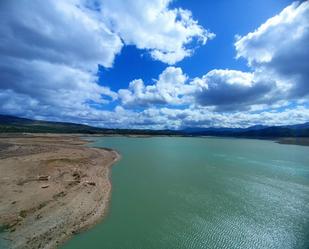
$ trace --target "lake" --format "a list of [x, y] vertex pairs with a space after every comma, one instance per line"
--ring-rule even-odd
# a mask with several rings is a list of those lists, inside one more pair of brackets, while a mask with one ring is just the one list
[[105, 137], [96, 139], [92, 146], [113, 148], [121, 153], [122, 159], [112, 168], [112, 197], [109, 213], [105, 219], [93, 228], [75, 236], [62, 247], [62, 249], [127, 249], [220, 248], [224, 249], [241, 248], [309, 248], [309, 147], [293, 145], [284, 145], [269, 141], [249, 139], [214, 138], [153, 137], [147, 138]]

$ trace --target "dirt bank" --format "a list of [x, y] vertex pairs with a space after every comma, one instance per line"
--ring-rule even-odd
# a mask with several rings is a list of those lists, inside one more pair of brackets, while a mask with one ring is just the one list
[[111, 165], [119, 159], [119, 155], [115, 151], [85, 147], [85, 142], [77, 136], [53, 135], [1, 135], [0, 141], [0, 225], [5, 225], [7, 231], [3, 236], [9, 243], [11, 248], [17, 249], [26, 248], [55, 248], [74, 234], [93, 225], [103, 217], [107, 210], [111, 192], [110, 171]]

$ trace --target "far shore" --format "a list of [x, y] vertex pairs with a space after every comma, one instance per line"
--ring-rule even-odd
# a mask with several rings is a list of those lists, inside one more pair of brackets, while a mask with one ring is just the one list
[[2, 228], [0, 239], [5, 240], [12, 249], [38, 248], [51, 249], [57, 248], [73, 235], [92, 226], [102, 219], [106, 213], [111, 195], [111, 167], [120, 157], [118, 153], [110, 149], [93, 148], [85, 146], [88, 142], [80, 138], [81, 135], [51, 134], [0, 134], [0, 218], [0, 224]]
[[232, 136], [194, 136], [186, 135], [188, 136], [180, 135], [133, 135], [113, 134], [97, 134], [91, 135], [88, 134], [83, 136], [96, 137], [114, 137], [119, 136], [117, 137], [140, 138], [163, 137], [186, 137], [215, 138], [228, 138], [247, 139], [251, 139], [268, 140], [273, 141], [280, 144], [289, 144], [294, 145], [309, 146], [309, 137], [252, 137]]
[[292, 144], [296, 145], [309, 146], [309, 137], [286, 137], [282, 138], [276, 139], [277, 143], [284, 144]]
[[[140, 138], [164, 137], [184, 137], [217, 138], [228, 138], [247, 139], [251, 139], [268, 140], [273, 141], [280, 144], [287, 144], [296, 145], [309, 146], [309, 137], [267, 137], [257, 136], [253, 137], [239, 136], [231, 136], [199, 135], [180, 135], [182, 134], [174, 135], [164, 135], [142, 134], [104, 134], [74, 133], [71, 134], [67, 133], [60, 134], [58, 133], [0, 133], [0, 138], [12, 137], [11, 138], [15, 137], [17, 138], [21, 136], [25, 137], [38, 136], [59, 136], [70, 137], [91, 138], [86, 142], [92, 142], [92, 137], [117, 137]], [[108, 147], [103, 149], [110, 150]]]

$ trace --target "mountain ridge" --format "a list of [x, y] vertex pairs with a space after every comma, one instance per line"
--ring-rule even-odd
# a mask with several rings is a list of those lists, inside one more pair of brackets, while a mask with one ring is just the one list
[[67, 122], [60, 122], [36, 120], [8, 115], [0, 115], [0, 133], [10, 133], [14, 132], [19, 133], [19, 132], [28, 133], [70, 133], [93, 134], [107, 134], [114, 135], [112, 134], [129, 135], [170, 135], [193, 136], [223, 136], [246, 137], [309, 137], [309, 122], [301, 124], [278, 126], [271, 126], [257, 125], [245, 128], [212, 127], [207, 128], [195, 127], [188, 127], [181, 130], [162, 130], [140, 129], [119, 129], [95, 127], [87, 125]]

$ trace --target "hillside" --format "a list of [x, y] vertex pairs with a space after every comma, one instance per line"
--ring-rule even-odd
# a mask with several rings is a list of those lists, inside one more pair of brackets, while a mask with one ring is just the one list
[[71, 123], [59, 122], [41, 121], [16, 117], [14, 116], [0, 115], [0, 133], [17, 133], [21, 132], [28, 133], [70, 133], [93, 134], [110, 134], [133, 135], [171, 135], [194, 136], [222, 136], [245, 137], [257, 137], [261, 138], [284, 137], [309, 137], [309, 122], [301, 124], [286, 126], [274, 126], [270, 127], [259, 125], [246, 128], [192, 128], [188, 128], [181, 130], [152, 130], [130, 129], [113, 129], [93, 127], [86, 125]]
[[126, 129], [111, 129], [94, 127], [86, 125], [73, 123], [61, 122], [40, 121], [36, 120], [28, 119], [5, 115], [0, 115], [0, 133], [17, 133], [21, 132], [26, 133], [69, 133], [92, 134], [122, 134], [129, 135], [133, 134], [140, 135], [177, 135], [180, 133], [176, 131], [162, 130], [148, 130]]

